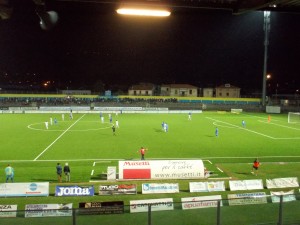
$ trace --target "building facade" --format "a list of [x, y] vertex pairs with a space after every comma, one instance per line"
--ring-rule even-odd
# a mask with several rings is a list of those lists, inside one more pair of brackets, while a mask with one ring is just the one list
[[130, 87], [128, 91], [128, 95], [133, 96], [153, 96], [154, 94], [155, 86], [152, 84], [140, 84], [136, 85], [133, 85]]
[[198, 87], [193, 86], [188, 84], [167, 84], [161, 86], [161, 95], [164, 96], [170, 96], [187, 97], [197, 97], [198, 95]]
[[214, 97], [221, 98], [240, 98], [240, 88], [234, 86], [229, 84], [223, 84], [225, 85], [221, 85], [217, 87], [216, 88], [216, 96]]

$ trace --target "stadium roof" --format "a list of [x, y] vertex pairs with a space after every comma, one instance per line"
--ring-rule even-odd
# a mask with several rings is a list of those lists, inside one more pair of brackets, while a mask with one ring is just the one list
[[[144, 5], [158, 6], [162, 6], [170, 8], [174, 12], [190, 12], [196, 9], [211, 10], [225, 10], [230, 11], [234, 14], [239, 14], [244, 13], [250, 11], [268, 11], [287, 12], [300, 13], [300, 0], [228, 0], [158, 0], [90, 0], [26, 0], [22, 0], [22, 4], [26, 4], [31, 5], [33, 4], [38, 5], [44, 5], [49, 6], [55, 10], [56, 6], [62, 8], [69, 11], [71, 6], [78, 3], [81, 4], [85, 3], [90, 4], [96, 4], [104, 10], [114, 10], [118, 5], [123, 4], [139, 6]], [[6, 19], [10, 18], [13, 12], [14, 5], [21, 3], [17, 0], [0, 0], [0, 19]]]

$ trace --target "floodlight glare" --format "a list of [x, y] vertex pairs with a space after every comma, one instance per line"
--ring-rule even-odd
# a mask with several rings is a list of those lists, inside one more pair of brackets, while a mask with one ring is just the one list
[[117, 10], [116, 10], [118, 14], [127, 15], [145, 16], [149, 16], [164, 17], [170, 16], [171, 13], [169, 11], [163, 10], [144, 9], [139, 9], [127, 8], [121, 8]]

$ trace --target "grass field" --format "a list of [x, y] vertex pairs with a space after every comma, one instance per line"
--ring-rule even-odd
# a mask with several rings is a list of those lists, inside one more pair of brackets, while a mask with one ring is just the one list
[[[71, 168], [71, 183], [84, 183], [95, 182], [101, 179], [108, 166], [116, 166], [119, 159], [136, 160], [140, 158], [138, 151], [141, 146], [148, 148], [145, 159], [203, 159], [206, 167], [213, 172], [213, 178], [250, 179], [262, 178], [300, 177], [300, 124], [287, 124], [287, 114], [271, 115], [271, 122], [267, 121], [268, 115], [248, 113], [234, 114], [223, 112], [204, 112], [200, 114], [192, 114], [192, 120], [188, 120], [188, 114], [125, 114], [113, 115], [113, 124], [117, 118], [121, 127], [116, 129], [116, 135], [113, 135], [108, 118], [108, 114], [104, 114], [105, 120], [102, 124], [98, 114], [74, 114], [72, 121], [66, 113], [64, 122], [60, 114], [0, 114], [0, 133], [1, 139], [0, 162], [3, 170], [9, 162], [15, 168], [15, 182], [47, 181], [51, 182], [50, 190], [53, 194], [57, 180], [55, 167], [58, 162], [62, 164], [68, 162]], [[18, 203], [21, 210], [25, 204], [71, 202], [77, 207], [76, 203], [82, 201], [91, 201], [90, 197], [77, 199], [73, 198], [56, 198], [51, 196], [47, 198], [18, 198], [0, 199], [0, 204]], [[170, 197], [170, 194], [154, 195], [143, 195], [139, 194], [135, 196], [104, 196], [93, 201], [114, 200], [124, 200], [127, 205], [130, 199], [163, 198]], [[175, 181], [180, 183], [180, 193], [172, 195], [175, 201], [179, 202], [182, 197], [195, 196], [195, 193], [189, 193], [188, 181]], [[257, 178], [250, 173], [253, 161], [257, 156], [262, 164]], [[57, 118], [58, 124], [49, 125], [48, 131], [43, 123], [51, 118]], [[169, 124], [168, 132], [163, 131], [161, 125], [163, 121]], [[216, 126], [219, 130], [219, 136], [215, 137]], [[242, 120], [246, 121], [246, 127], [242, 127]], [[204, 193], [197, 193], [197, 197]], [[133, 182], [139, 184], [138, 180]], [[225, 192], [220, 194], [226, 196]], [[5, 179], [3, 174], [3, 183]]]

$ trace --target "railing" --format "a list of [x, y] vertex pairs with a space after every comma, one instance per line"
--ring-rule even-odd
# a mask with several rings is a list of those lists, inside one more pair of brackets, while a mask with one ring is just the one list
[[229, 199], [225, 199], [173, 203], [167, 206], [157, 204], [135, 205], [128, 205], [122, 206], [122, 210], [111, 207], [104, 206], [99, 208], [75, 208], [71, 209], [65, 208], [59, 209], [35, 210], [25, 211], [27, 210], [9, 211], [15, 212], [15, 216], [10, 218], [2, 217], [4, 211], [0, 209], [0, 224], [11, 225], [15, 224], [22, 225], [38, 225], [42, 224], [69, 225], [106, 225], [111, 224], [134, 225], [138, 224], [151, 225], [236, 225], [293, 225], [300, 224], [300, 196], [293, 196], [293, 201], [286, 201], [286, 194], [285, 198], [281, 195], [279, 203], [272, 203], [271, 196], [267, 197], [265, 204], [251, 204], [251, 202], [260, 202], [253, 198], [240, 199], [241, 205], [232, 205]]

